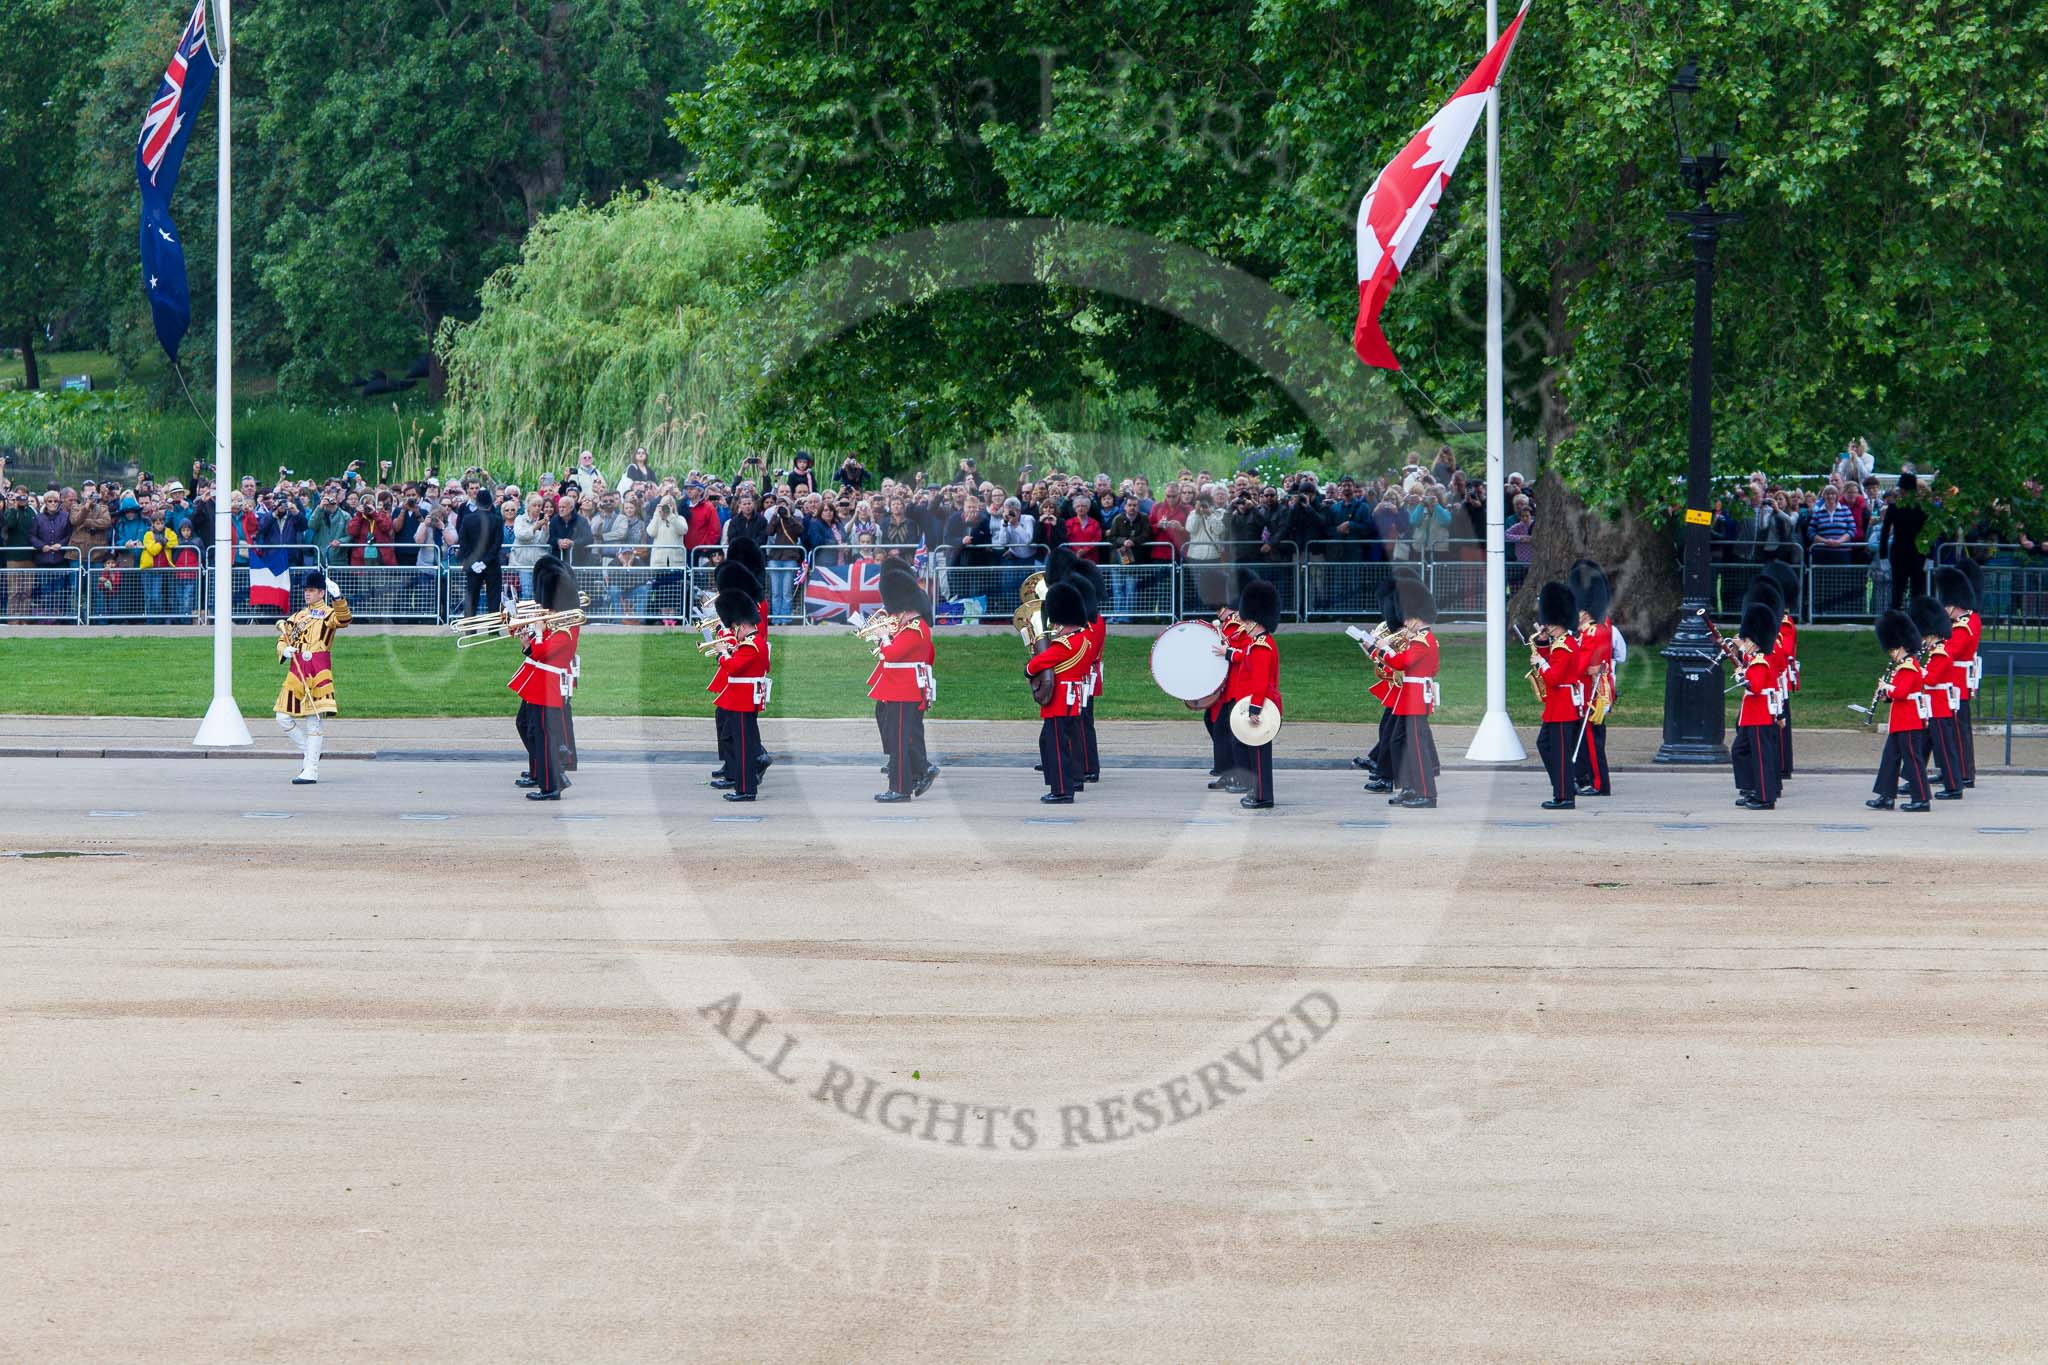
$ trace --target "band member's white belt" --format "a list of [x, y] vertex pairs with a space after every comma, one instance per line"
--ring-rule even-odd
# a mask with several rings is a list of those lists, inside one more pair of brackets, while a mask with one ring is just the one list
[[1962, 688], [1953, 684], [1944, 684], [1935, 690], [1946, 693], [1950, 704], [1952, 708], [1960, 706], [1963, 698]]
[[1981, 688], [1983, 673], [1983, 660], [1979, 657], [1973, 657], [1964, 664], [1966, 684], [1972, 696]]
[[884, 669], [913, 670], [915, 681], [928, 703], [936, 700], [936, 675], [931, 665], [921, 662], [885, 662], [881, 665]]
[[565, 668], [529, 658], [524, 661], [527, 666], [556, 675], [560, 681], [560, 691], [565, 700], [572, 697], [580, 671], [579, 664], [581, 659], [572, 659], [571, 665]]
[[1925, 690], [1914, 693], [1912, 698], [1916, 711], [1922, 720], [1932, 719], [1933, 706], [1931, 698]]
[[732, 677], [727, 679], [728, 685], [749, 685], [753, 690], [753, 699], [756, 706], [764, 706], [769, 702], [772, 691], [772, 678], [765, 676], [760, 677]]
[[1440, 692], [1437, 679], [1433, 677], [1406, 679], [1402, 684], [1403, 689], [1411, 687], [1419, 689], [1426, 709], [1433, 712], [1440, 703]]
[[1782, 714], [1785, 706], [1786, 696], [1785, 690], [1782, 686], [1764, 688], [1761, 694], [1770, 715], [1777, 716]]

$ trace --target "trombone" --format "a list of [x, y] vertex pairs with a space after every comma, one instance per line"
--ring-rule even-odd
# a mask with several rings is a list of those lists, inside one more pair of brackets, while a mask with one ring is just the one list
[[579, 594], [579, 607], [557, 611], [543, 611], [535, 600], [520, 600], [496, 612], [455, 619], [449, 622], [449, 629], [456, 638], [456, 647], [461, 649], [512, 637], [536, 626], [552, 631], [580, 626], [586, 623], [584, 608], [589, 604], [588, 594]]

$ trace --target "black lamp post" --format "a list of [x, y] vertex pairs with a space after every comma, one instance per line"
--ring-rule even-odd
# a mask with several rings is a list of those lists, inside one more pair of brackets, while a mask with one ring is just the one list
[[1694, 262], [1694, 296], [1688, 467], [1683, 547], [1682, 614], [1678, 628], [1662, 652], [1667, 664], [1663, 736], [1656, 763], [1704, 764], [1725, 762], [1725, 699], [1721, 654], [1712, 624], [1713, 576], [1711, 560], [1712, 487], [1711, 472], [1712, 293], [1716, 247], [1721, 226], [1741, 221], [1742, 214], [1714, 211], [1707, 193], [1728, 171], [1728, 145], [1717, 142], [1700, 155], [1687, 150], [1680, 117], [1699, 87], [1698, 64], [1688, 60], [1673, 80], [1670, 96], [1680, 179], [1696, 200], [1693, 208], [1668, 212], [1669, 220], [1687, 224]]

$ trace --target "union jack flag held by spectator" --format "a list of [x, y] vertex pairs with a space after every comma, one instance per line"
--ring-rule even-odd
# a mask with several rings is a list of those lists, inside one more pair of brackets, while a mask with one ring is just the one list
[[140, 241], [143, 276], [159, 341], [174, 364], [190, 321], [191, 310], [183, 249], [170, 218], [169, 203], [178, 180], [189, 136], [218, 68], [207, 41], [205, 0], [197, 0], [145, 117], [136, 150], [136, 175], [142, 206]]
[[829, 566], [812, 562], [803, 578], [805, 614], [811, 622], [843, 620], [880, 609], [882, 601], [880, 586], [880, 565], [877, 561], [860, 560], [843, 566]]

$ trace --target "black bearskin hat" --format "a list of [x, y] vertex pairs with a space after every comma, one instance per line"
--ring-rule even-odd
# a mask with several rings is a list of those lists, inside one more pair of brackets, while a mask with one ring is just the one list
[[1062, 546], [1054, 549], [1049, 556], [1044, 572], [1048, 586], [1065, 581], [1081, 561], [1078, 555], [1068, 548]]
[[1280, 598], [1277, 588], [1265, 578], [1254, 577], [1242, 588], [1237, 609], [1239, 615], [1257, 624], [1268, 634], [1276, 633], [1280, 619]]
[[1771, 561], [1764, 566], [1763, 572], [1777, 589], [1782, 604], [1788, 612], [1800, 601], [1801, 578], [1798, 570], [1791, 565], [1782, 561]]
[[1738, 633], [1750, 641], [1760, 652], [1769, 653], [1776, 647], [1782, 614], [1765, 601], [1754, 601], [1745, 606]]
[[720, 592], [742, 592], [758, 601], [762, 597], [761, 577], [738, 560], [728, 557], [717, 566], [713, 573], [713, 586]]
[[1100, 593], [1096, 580], [1081, 572], [1077, 572], [1070, 575], [1064, 582], [1078, 593], [1082, 600], [1087, 623], [1092, 624], [1100, 617]]
[[1394, 606], [1399, 615], [1390, 622], [1397, 628], [1406, 621], [1415, 620], [1432, 625], [1438, 617], [1438, 606], [1429, 590], [1418, 578], [1396, 577], [1392, 582], [1396, 600]]
[[738, 564], [749, 572], [757, 582], [763, 580], [766, 574], [766, 561], [764, 552], [758, 543], [749, 536], [733, 536], [725, 548], [725, 562]]
[[1951, 622], [1942, 604], [1933, 597], [1922, 594], [1914, 596], [1907, 605], [1907, 613], [1916, 629], [1924, 639], [1946, 639], [1951, 629]]
[[1578, 611], [1598, 622], [1609, 616], [1611, 601], [1611, 589], [1607, 576], [1597, 563], [1589, 559], [1580, 559], [1571, 566], [1566, 581], [1575, 598]]
[[1575, 599], [1570, 589], [1564, 583], [1553, 581], [1544, 584], [1539, 591], [1537, 610], [1537, 621], [1540, 626], [1571, 628], [1575, 627], [1577, 608]]
[[883, 609], [891, 614], [919, 616], [929, 622], [932, 615], [932, 604], [913, 573], [907, 571], [893, 573], [884, 571], [880, 578], [880, 591]]
[[750, 594], [737, 590], [719, 591], [715, 599], [714, 608], [721, 623], [729, 628], [745, 625], [759, 625], [760, 615], [757, 600]]
[[1875, 623], [1875, 632], [1880, 645], [1888, 654], [1894, 650], [1916, 651], [1921, 643], [1921, 637], [1910, 616], [1901, 610], [1891, 609], [1879, 616]]
[[1935, 596], [1944, 608], [1954, 608], [1967, 611], [1976, 609], [1977, 597], [1975, 575], [1959, 566], [1945, 566], [1937, 570], [1934, 582]]
[[1398, 577], [1381, 582], [1376, 593], [1376, 606], [1381, 620], [1388, 629], [1397, 629], [1403, 624], [1401, 582]]
[[532, 568], [533, 599], [543, 611], [562, 611], [576, 608], [579, 604], [579, 594], [574, 574], [563, 561], [553, 555], [543, 555]]
[[1076, 556], [1068, 571], [1060, 581], [1079, 583], [1085, 581], [1096, 597], [1100, 598], [1103, 594], [1103, 583], [1099, 568], [1091, 561]]
[[1068, 582], [1055, 583], [1049, 590], [1042, 608], [1043, 622], [1050, 627], [1086, 627], [1090, 622], [1082, 592]]
[[1751, 581], [1744, 594], [1743, 603], [1744, 609], [1760, 603], [1781, 617], [1785, 611], [1785, 601], [1775, 580], [1768, 573], [1758, 573]]

